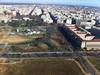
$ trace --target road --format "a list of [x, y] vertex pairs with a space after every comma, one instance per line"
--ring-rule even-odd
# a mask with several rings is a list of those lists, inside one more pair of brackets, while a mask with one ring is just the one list
[[73, 51], [75, 52], [71, 51], [65, 51], [63, 52], [8, 52], [0, 53], [0, 58], [27, 58], [40, 57], [64, 57], [77, 58], [83, 56], [96, 56], [100, 57], [100, 51]]
[[35, 58], [38, 57], [65, 57], [71, 59], [78, 59], [79, 63], [84, 67], [86, 68], [87, 72], [91, 73], [89, 74], [92, 75], [99, 75], [95, 70], [90, 64], [91, 63], [86, 62], [88, 61], [82, 56], [96, 56], [100, 57], [100, 51], [73, 51], [75, 52], [69, 51], [65, 51], [67, 52], [12, 52], [0, 53], [0, 58], [15, 59], [31, 59], [35, 57]]
[[87, 58], [88, 57], [81, 56], [83, 57], [79, 57], [79, 58], [75, 60], [79, 62], [82, 67], [83, 67], [85, 71], [89, 73], [89, 75], [100, 75], [100, 73], [91, 63]]

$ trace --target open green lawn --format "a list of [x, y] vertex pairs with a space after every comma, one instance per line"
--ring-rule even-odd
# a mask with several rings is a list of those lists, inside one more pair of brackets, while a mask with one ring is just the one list
[[84, 75], [81, 71], [79, 67], [77, 65], [73, 60], [69, 60], [57, 59], [56, 58], [52, 59], [51, 58], [49, 59], [43, 58], [45, 59], [37, 59], [29, 60], [25, 60], [21, 63], [13, 65], [9, 65], [5, 66], [7, 67], [5, 74], [6, 75]]

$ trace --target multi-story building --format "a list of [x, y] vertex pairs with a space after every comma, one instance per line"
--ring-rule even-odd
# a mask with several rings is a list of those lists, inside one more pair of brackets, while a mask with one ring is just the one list
[[92, 49], [96, 50], [100, 49], [100, 39], [98, 38], [96, 38], [96, 36], [90, 34], [92, 33], [90, 33], [84, 29], [81, 28], [75, 25], [69, 24], [71, 25], [67, 24], [64, 26], [64, 27], [66, 31], [67, 36], [68, 40], [69, 38], [72, 43], [73, 41], [73, 45], [74, 43], [76, 47], [79, 48], [90, 50]]

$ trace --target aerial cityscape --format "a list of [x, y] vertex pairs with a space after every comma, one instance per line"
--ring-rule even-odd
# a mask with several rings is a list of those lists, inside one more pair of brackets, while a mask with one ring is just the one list
[[100, 75], [100, 9], [99, 7], [100, 1], [94, 2], [96, 0], [91, 0], [91, 3], [87, 0], [85, 0], [86, 2], [83, 0], [79, 0], [75, 1], [75, 0], [70, 1], [62, 0], [57, 1], [57, 0], [52, 1], [50, 0], [42, 0], [44, 1], [36, 0], [22, 0], [24, 1], [18, 0], [19, 1], [11, 0], [1, 0], [0, 3], [0, 75]]

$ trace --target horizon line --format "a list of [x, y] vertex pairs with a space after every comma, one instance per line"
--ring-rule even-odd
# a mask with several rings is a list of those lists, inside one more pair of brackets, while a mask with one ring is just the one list
[[30, 3], [26, 3], [20, 2], [22, 3], [18, 2], [0, 2], [0, 5], [12, 5], [10, 4], [15, 5], [21, 4], [24, 5], [24, 4], [29, 5], [30, 4], [31, 5], [35, 4], [40, 5], [59, 5], [72, 6], [83, 6], [86, 7], [84, 6], [89, 7], [100, 7], [100, 6], [94, 6], [88, 5], [76, 4], [58, 4], [46, 3], [32, 3], [28, 2]]

